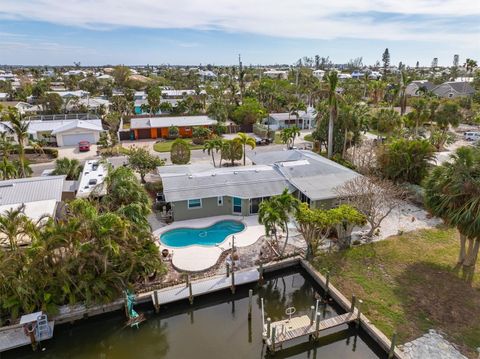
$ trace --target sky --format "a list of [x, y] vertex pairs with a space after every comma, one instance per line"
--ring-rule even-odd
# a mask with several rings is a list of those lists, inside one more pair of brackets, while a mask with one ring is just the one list
[[345, 63], [356, 57], [363, 57], [363, 64], [373, 64], [380, 59], [385, 48], [389, 48], [392, 64], [405, 63], [412, 66], [418, 61], [428, 67], [436, 56], [440, 65], [451, 65], [454, 54], [459, 54], [461, 64], [467, 58], [480, 59], [480, 0], [234, 0], [6, 0], [0, 0], [0, 64], [19, 65], [72, 65], [75, 60], [84, 65], [124, 64], [129, 65], [155, 64], [190, 65], [208, 64], [223, 65], [237, 64], [240, 53], [244, 64], [292, 64], [304, 56], [329, 56], [334, 63]]

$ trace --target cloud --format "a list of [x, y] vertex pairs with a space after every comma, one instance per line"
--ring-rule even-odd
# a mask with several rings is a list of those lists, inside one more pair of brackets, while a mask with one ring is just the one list
[[235, 33], [247, 33], [286, 38], [329, 39], [347, 38], [364, 39], [391, 40], [436, 41], [442, 42], [451, 41], [478, 44], [480, 36], [480, 2], [468, 0], [267, 0], [180, 0], [174, 1], [142, 0], [3, 0], [0, 10], [0, 17], [22, 20], [33, 20], [97, 30], [105, 30], [123, 27], [171, 29], [217, 30]]

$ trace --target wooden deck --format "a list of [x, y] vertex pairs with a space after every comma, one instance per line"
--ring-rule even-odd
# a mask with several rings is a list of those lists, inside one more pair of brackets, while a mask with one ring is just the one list
[[[24, 330], [22, 325], [12, 325], [0, 329], [0, 352], [6, 351], [12, 349], [31, 344], [30, 337], [24, 334]], [[43, 341], [52, 338], [53, 334], [54, 326], [54, 322], [49, 320], [49, 325], [51, 330], [50, 335], [39, 338], [37, 336], [37, 341]]]
[[[273, 351], [282, 347], [285, 342], [305, 336], [316, 336], [322, 331], [352, 322], [357, 319], [357, 311], [352, 313], [350, 312], [330, 318], [319, 321], [319, 328], [317, 334], [315, 320], [312, 325], [308, 315], [299, 316], [291, 318], [291, 320], [287, 319], [271, 323], [271, 328], [275, 328], [275, 338], [273, 338], [273, 332], [271, 329], [270, 337], [266, 338], [267, 344], [270, 350]], [[267, 333], [267, 324], [264, 327], [264, 332]]]
[[[192, 281], [192, 293], [193, 297], [230, 288], [232, 284], [231, 276], [227, 277], [223, 275], [208, 279]], [[152, 292], [151, 296], [152, 298], [152, 302], [160, 305], [169, 303], [184, 299], [188, 299], [190, 295], [188, 287], [184, 284], [178, 286], [167, 288]], [[235, 286], [255, 282], [259, 280], [259, 273], [257, 269], [253, 269], [245, 271], [235, 271]], [[156, 294], [158, 298], [154, 298]]]

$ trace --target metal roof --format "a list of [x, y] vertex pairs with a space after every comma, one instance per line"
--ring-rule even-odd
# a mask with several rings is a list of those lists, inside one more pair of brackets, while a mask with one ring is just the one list
[[56, 134], [66, 132], [75, 129], [83, 129], [92, 131], [96, 131], [100, 132], [103, 131], [103, 128], [100, 120], [96, 120], [97, 122], [88, 121], [80, 120], [75, 120], [60, 126], [52, 131], [52, 134]]
[[184, 127], [187, 126], [207, 126], [214, 125], [218, 122], [214, 120], [207, 116], [168, 116], [164, 117], [150, 117], [132, 118], [130, 129], [155, 128], [160, 128], [174, 126]]
[[275, 170], [272, 166], [249, 166], [245, 167], [219, 168], [193, 173], [187, 168], [181, 173], [162, 173], [162, 167], [158, 168], [162, 179], [166, 201], [171, 202], [202, 198], [208, 198], [220, 196], [227, 196], [243, 198], [252, 198], [263, 197], [281, 194], [285, 188], [293, 189], [281, 174]]
[[39, 201], [52, 200], [61, 201], [63, 188], [64, 184], [65, 176], [44, 176], [42, 177], [37, 177], [0, 181], [0, 206], [26, 203]]

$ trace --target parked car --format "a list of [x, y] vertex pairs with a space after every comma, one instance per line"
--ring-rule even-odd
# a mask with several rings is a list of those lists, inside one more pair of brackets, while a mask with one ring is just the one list
[[88, 152], [90, 149], [90, 142], [86, 141], [80, 141], [78, 145], [79, 145], [79, 151], [82, 152]]
[[475, 141], [480, 140], [480, 132], [471, 131], [469, 132], [465, 132], [464, 135], [464, 139], [468, 141]]

